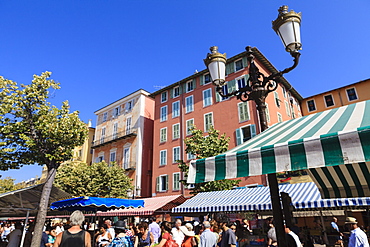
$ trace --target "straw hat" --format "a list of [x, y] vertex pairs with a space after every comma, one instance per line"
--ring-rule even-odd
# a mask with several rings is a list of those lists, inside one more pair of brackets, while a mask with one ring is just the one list
[[346, 220], [345, 224], [357, 224], [358, 223], [356, 219], [357, 218], [351, 217], [347, 217]]
[[193, 230], [193, 225], [190, 223], [186, 223], [185, 225], [188, 230], [191, 231]]
[[189, 231], [186, 226], [180, 226], [180, 230], [182, 231], [185, 236], [191, 236], [189, 237], [195, 236], [195, 233], [193, 231]]

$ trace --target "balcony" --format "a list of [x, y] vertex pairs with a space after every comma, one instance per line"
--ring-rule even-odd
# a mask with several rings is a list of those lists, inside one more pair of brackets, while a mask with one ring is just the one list
[[134, 161], [128, 161], [130, 162], [125, 162], [122, 164], [122, 168], [127, 171], [132, 171], [136, 169], [136, 162]]
[[120, 140], [137, 136], [137, 129], [135, 128], [132, 128], [116, 133], [110, 136], [101, 137], [100, 139], [93, 141], [92, 147], [93, 149], [104, 145], [110, 143]]

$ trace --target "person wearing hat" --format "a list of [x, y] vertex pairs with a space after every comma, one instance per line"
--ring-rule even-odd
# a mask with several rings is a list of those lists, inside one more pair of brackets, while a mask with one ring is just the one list
[[113, 227], [115, 231], [115, 237], [112, 241], [108, 246], [109, 247], [133, 247], [133, 245], [134, 245], [132, 240], [131, 237], [126, 234], [126, 223], [123, 221], [117, 221], [114, 225]]
[[356, 218], [352, 217], [347, 217], [346, 220], [345, 224], [348, 225], [351, 231], [351, 233], [349, 239], [348, 247], [369, 247], [367, 236], [358, 226], [358, 222], [357, 222]]
[[[181, 247], [193, 247], [194, 242], [193, 239], [195, 235], [194, 231], [190, 231], [187, 226], [180, 226], [180, 229], [184, 235], [185, 236], [184, 239], [183, 244], [182, 242]], [[191, 228], [192, 230], [192, 227]]]

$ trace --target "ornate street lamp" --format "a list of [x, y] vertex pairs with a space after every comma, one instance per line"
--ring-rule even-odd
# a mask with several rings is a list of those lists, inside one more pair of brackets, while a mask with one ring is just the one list
[[[214, 46], [210, 48], [211, 53], [208, 53], [204, 61], [209, 70], [213, 83], [216, 87], [217, 92], [223, 97], [236, 96], [238, 100], [245, 101], [253, 100], [256, 104], [260, 119], [261, 131], [265, 131], [268, 127], [266, 117], [266, 105], [265, 100], [268, 94], [276, 90], [278, 85], [277, 81], [281, 78], [283, 74], [287, 73], [294, 69], [298, 64], [300, 55], [299, 51], [301, 48], [300, 31], [301, 13], [297, 13], [292, 10], [288, 13], [288, 6], [283, 6], [279, 8], [279, 14], [277, 18], [273, 23], [273, 28], [281, 39], [285, 47], [286, 51], [290, 53], [293, 58], [293, 66], [267, 76], [260, 72], [254, 61], [253, 49], [250, 46], [246, 47], [248, 63], [249, 63], [249, 77], [245, 87], [241, 88], [230, 93], [223, 93], [222, 87], [226, 84], [225, 78], [226, 54], [222, 54], [218, 52], [218, 47]], [[278, 184], [275, 173], [273, 174], [268, 174], [269, 185], [277, 238], [279, 247], [286, 247], [285, 234], [283, 220], [283, 214], [281, 208]]]

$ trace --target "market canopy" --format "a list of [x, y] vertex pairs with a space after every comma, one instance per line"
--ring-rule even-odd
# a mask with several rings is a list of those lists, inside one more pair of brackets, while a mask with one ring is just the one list
[[119, 199], [121, 198], [103, 198], [95, 197], [81, 196], [83, 197], [72, 198], [64, 200], [54, 202], [50, 205], [52, 210], [68, 211], [72, 211], [77, 210], [94, 212], [99, 211], [105, 211], [111, 209], [125, 208], [129, 208], [144, 207], [144, 200]]
[[[315, 180], [324, 197], [329, 198], [335, 196], [334, 190], [340, 190], [340, 196], [344, 197], [361, 196], [370, 196], [370, 179], [369, 168], [370, 154], [370, 101], [361, 102], [305, 116], [276, 124], [248, 141], [220, 155], [191, 162], [188, 177], [188, 183], [200, 183], [210, 181], [266, 174], [307, 169], [321, 174], [316, 179], [321, 177], [321, 183]], [[346, 164], [345, 167], [333, 168], [337, 175], [333, 176], [327, 170], [331, 167]], [[317, 170], [324, 168], [323, 171]]]
[[[35, 215], [37, 212], [44, 184], [40, 184], [38, 185], [32, 186], [17, 190], [0, 194], [0, 216], [22, 216], [26, 215], [27, 210], [31, 215]], [[54, 186], [53, 186], [50, 194], [49, 203], [55, 201], [71, 197], [70, 194]]]
[[[194, 213], [217, 212], [232, 212], [255, 211], [265, 211], [272, 210], [269, 187], [257, 187], [253, 188], [245, 188], [229, 190], [199, 193], [179, 206], [172, 209], [172, 213]], [[357, 207], [370, 206], [370, 197], [354, 198], [322, 199], [319, 191], [316, 185], [312, 181], [307, 183], [287, 184], [279, 184], [279, 191], [288, 193], [292, 200], [292, 204], [297, 210], [330, 209], [336, 209], [344, 207]]]
[[152, 215], [156, 213], [161, 213], [170, 212], [172, 208], [177, 206], [186, 201], [185, 197], [182, 195], [171, 195], [173, 196], [168, 196], [148, 198], [143, 199], [144, 201], [144, 207], [140, 208], [129, 208], [112, 210], [105, 212], [98, 212], [96, 216], [145, 216]]

